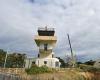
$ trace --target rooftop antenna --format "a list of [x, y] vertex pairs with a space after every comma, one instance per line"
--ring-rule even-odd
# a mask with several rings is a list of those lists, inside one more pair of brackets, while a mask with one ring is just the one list
[[73, 52], [70, 39], [69, 34], [67, 34], [69, 43], [71, 54], [71, 61], [72, 67], [75, 67], [75, 62]]

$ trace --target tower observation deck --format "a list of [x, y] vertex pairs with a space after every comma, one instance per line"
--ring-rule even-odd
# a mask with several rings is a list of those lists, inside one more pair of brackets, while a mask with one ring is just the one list
[[57, 39], [57, 38], [58, 37], [54, 36], [55, 32], [54, 28], [50, 28], [44, 27], [46, 28], [38, 28], [38, 35], [35, 36], [35, 41], [38, 46], [42, 43], [54, 43], [52, 44], [56, 43]]
[[50, 28], [44, 27], [46, 28], [38, 28], [38, 35], [41, 36], [54, 36], [55, 31], [54, 28]]

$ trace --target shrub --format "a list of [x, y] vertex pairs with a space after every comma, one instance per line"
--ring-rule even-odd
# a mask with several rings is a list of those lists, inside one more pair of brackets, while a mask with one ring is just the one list
[[39, 67], [35, 65], [33, 66], [29, 69], [26, 69], [27, 74], [36, 74], [45, 73], [52, 72], [51, 69], [50, 70], [47, 66], [43, 66]]
[[81, 64], [80, 67], [80, 69], [84, 70], [82, 71], [94, 72], [100, 72], [100, 68], [96, 68], [92, 66]]

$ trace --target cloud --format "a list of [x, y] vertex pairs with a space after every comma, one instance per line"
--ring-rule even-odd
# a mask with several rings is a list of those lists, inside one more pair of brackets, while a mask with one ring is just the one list
[[[34, 35], [38, 34], [37, 33], [37, 28], [39, 27], [43, 27], [47, 25], [50, 27], [54, 27], [56, 31], [56, 34], [58, 38], [57, 44], [54, 50], [57, 56], [64, 56], [65, 54], [69, 54], [70, 50], [69, 49], [68, 41], [67, 37], [67, 33], [69, 33], [71, 39], [72, 47], [75, 52], [78, 56], [85, 55], [84, 57], [85, 61], [87, 59], [96, 58], [100, 58], [100, 54], [99, 53], [100, 47], [99, 42], [100, 44], [100, 38], [99, 34], [100, 30], [100, 15], [99, 17], [100, 11], [100, 4], [99, 6], [100, 1], [98, 0], [97, 1], [93, 0], [49, 0], [7, 0], [3, 0], [1, 1], [0, 2], [0, 48], [7, 50], [7, 48], [10, 48], [11, 51], [17, 51], [28, 52], [28, 55], [35, 55], [38, 53], [38, 49], [34, 41]], [[90, 55], [91, 53], [91, 57]]]

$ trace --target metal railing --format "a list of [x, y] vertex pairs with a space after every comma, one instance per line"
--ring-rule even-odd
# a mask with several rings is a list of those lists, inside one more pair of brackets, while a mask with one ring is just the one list
[[50, 31], [54, 31], [54, 28], [50, 28], [44, 27], [46, 28], [40, 27], [37, 29], [40, 30], [45, 31], [43, 30]]

